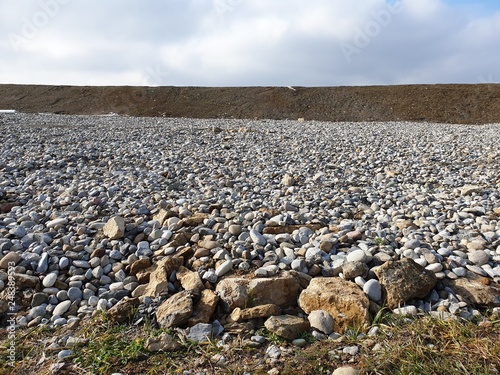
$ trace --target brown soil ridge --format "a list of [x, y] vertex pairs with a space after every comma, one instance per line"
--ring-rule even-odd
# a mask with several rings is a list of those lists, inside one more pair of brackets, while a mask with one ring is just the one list
[[154, 116], [200, 118], [273, 119], [298, 119], [341, 122], [380, 121], [419, 121], [464, 124], [500, 123], [500, 84], [446, 84], [424, 85], [371, 86], [315, 87], [188, 87], [84, 86], [12, 85], [0, 85], [0, 109], [14, 109], [21, 112], [36, 113], [41, 112], [94, 115], [113, 113], [132, 116]]

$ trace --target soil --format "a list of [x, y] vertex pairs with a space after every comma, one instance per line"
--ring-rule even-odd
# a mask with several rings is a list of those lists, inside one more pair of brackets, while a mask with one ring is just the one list
[[97, 115], [113, 113], [132, 116], [152, 116], [200, 118], [295, 119], [330, 121], [421, 121], [445, 123], [470, 124], [500, 123], [500, 84], [442, 85], [433, 85], [367, 86], [355, 87], [167, 87], [93, 86], [0, 85], [0, 109], [14, 109], [18, 111], [31, 113], [46, 112], [64, 114], [82, 114]]

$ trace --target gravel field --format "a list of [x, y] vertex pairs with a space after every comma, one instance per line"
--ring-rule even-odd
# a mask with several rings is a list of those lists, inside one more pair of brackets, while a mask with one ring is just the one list
[[[129, 272], [130, 265], [143, 258], [153, 262], [179, 250], [168, 243], [183, 230], [181, 222], [197, 214], [207, 214], [206, 218], [188, 231], [198, 265], [196, 271], [204, 282], [214, 285], [230, 273], [254, 273], [255, 277], [270, 277], [291, 269], [314, 276], [339, 276], [359, 285], [372, 302], [381, 304], [381, 286], [373, 271], [386, 261], [408, 258], [433, 273], [438, 281], [428, 297], [412, 299], [408, 304], [423, 310], [470, 317], [480, 314], [475, 307], [452, 293], [442, 282], [477, 275], [496, 285], [500, 279], [500, 124], [472, 125], [396, 122], [329, 123], [313, 121], [146, 118], [111, 116], [79, 116], [15, 113], [0, 116], [0, 269], [14, 260], [16, 273], [38, 278], [43, 283], [33, 304], [32, 295], [17, 317], [18, 325], [65, 325], [97, 310], [107, 310], [141, 286]], [[125, 234], [115, 239], [102, 237], [102, 228], [115, 215], [125, 219]], [[166, 208], [178, 215], [161, 223], [153, 218]], [[296, 231], [274, 234], [268, 228], [297, 225]], [[180, 288], [175, 276], [169, 278], [168, 292], [173, 295]], [[3, 272], [0, 291], [7, 287], [7, 272]], [[500, 296], [492, 296], [491, 307], [500, 305]], [[142, 301], [141, 310], [145, 313], [148, 301]]]

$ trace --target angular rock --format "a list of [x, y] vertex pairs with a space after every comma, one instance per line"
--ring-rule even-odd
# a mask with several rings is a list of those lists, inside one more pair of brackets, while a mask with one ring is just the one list
[[159, 337], [149, 337], [145, 343], [145, 347], [148, 351], [152, 352], [156, 352], [161, 351], [166, 352], [179, 350], [182, 346], [174, 337], [166, 333], [162, 333]]
[[20, 290], [24, 290], [30, 288], [39, 289], [40, 285], [40, 281], [38, 277], [17, 273], [15, 273], [11, 276], [13, 276], [15, 281], [16, 289]]
[[294, 232], [296, 230], [298, 230], [303, 227], [307, 227], [313, 231], [315, 231], [320, 229], [325, 226], [319, 223], [312, 223], [314, 224], [298, 225], [292, 225], [278, 226], [268, 227], [264, 228], [263, 233], [264, 234], [283, 234], [285, 233], [290, 234]]
[[185, 267], [180, 266], [177, 271], [176, 277], [179, 281], [184, 289], [184, 290], [188, 290], [192, 291], [195, 296], [199, 296], [201, 292], [205, 289], [205, 287], [201, 279], [200, 275], [196, 272], [191, 271]]
[[233, 322], [237, 322], [243, 320], [247, 320], [259, 318], [266, 318], [275, 315], [280, 315], [281, 311], [280, 307], [274, 304], [266, 304], [262, 305], [253, 307], [245, 309], [235, 308], [231, 314], [230, 317]]
[[361, 289], [354, 283], [338, 278], [329, 278], [319, 277], [311, 280], [309, 286], [300, 295], [298, 302], [300, 308], [308, 314], [315, 310], [325, 310], [331, 315], [334, 321], [334, 329], [336, 332], [343, 333], [349, 328], [355, 327], [360, 328], [367, 328], [370, 323], [369, 306], [370, 304], [368, 299]]
[[332, 317], [327, 310], [314, 310], [309, 313], [308, 318], [311, 327], [325, 334], [329, 335], [333, 331], [334, 325], [334, 321]]
[[489, 278], [482, 277], [472, 272], [467, 271], [466, 277], [453, 280], [443, 280], [444, 284], [452, 290], [455, 294], [459, 295], [472, 307], [500, 307], [500, 285], [491, 281]]
[[404, 258], [398, 261], [391, 261], [387, 262], [375, 269], [376, 274], [382, 287], [387, 306], [391, 309], [395, 309], [409, 300], [413, 298], [423, 298], [432, 291], [436, 284], [437, 280], [435, 273], [424, 268], [411, 259]]
[[125, 298], [119, 301], [119, 302], [107, 311], [108, 315], [111, 320], [117, 323], [124, 323], [129, 321], [133, 316], [137, 308], [140, 304], [139, 298], [129, 298], [125, 297]]
[[345, 278], [350, 280], [355, 278], [359, 276], [364, 277], [366, 276], [369, 270], [368, 266], [363, 262], [357, 261], [349, 261], [345, 263], [344, 263], [342, 267], [342, 271], [343, 273]]
[[188, 227], [193, 227], [202, 224], [205, 219], [209, 218], [209, 214], [205, 213], [196, 213], [191, 216], [192, 217], [182, 219], [182, 222], [183, 226]]
[[183, 325], [189, 320], [193, 312], [193, 304], [191, 292], [187, 291], [183, 291], [174, 295], [162, 303], [159, 307], [156, 313], [156, 320], [161, 328], [171, 328]]
[[125, 222], [121, 216], [114, 216], [108, 220], [102, 229], [103, 233], [107, 237], [111, 240], [115, 240], [119, 238], [122, 238], [125, 234]]
[[308, 320], [303, 318], [291, 315], [282, 315], [278, 316], [273, 316], [266, 320], [264, 324], [267, 329], [288, 340], [292, 340], [296, 339], [304, 332], [309, 330], [310, 326]]
[[136, 276], [139, 282], [143, 282], [146, 278], [149, 280], [148, 285], [145, 290], [144, 295], [154, 297], [160, 294], [168, 291], [168, 277], [172, 272], [182, 266], [183, 262], [183, 258], [174, 256], [176, 257], [167, 257], [148, 268], [139, 272]]
[[213, 329], [212, 324], [204, 323], [198, 323], [190, 328], [189, 333], [187, 337], [192, 341], [199, 343], [204, 343], [209, 342], [213, 335]]
[[227, 278], [220, 281], [216, 287], [216, 293], [220, 296], [223, 312], [231, 312], [235, 307], [244, 308], [267, 304], [275, 304], [282, 308], [286, 308], [292, 306], [296, 306], [297, 299], [302, 290], [307, 287], [311, 277], [295, 271], [289, 271], [273, 278], [258, 278], [254, 279], [236, 278]]
[[212, 290], [206, 289], [201, 292], [200, 298], [195, 305], [192, 317], [188, 321], [188, 326], [193, 326], [199, 323], [208, 323], [215, 311], [219, 298]]

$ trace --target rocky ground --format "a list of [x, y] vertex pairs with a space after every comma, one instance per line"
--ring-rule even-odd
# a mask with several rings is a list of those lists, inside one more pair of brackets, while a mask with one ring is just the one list
[[[93, 316], [103, 313], [114, 324], [128, 323], [160, 329], [143, 343], [149, 353], [179, 351], [186, 342], [208, 342], [262, 350], [263, 373], [283, 373], [290, 351], [313, 343], [340, 340], [339, 355], [320, 371], [328, 373], [348, 362], [355, 364], [360, 346], [345, 344], [345, 337], [376, 337], [380, 328], [374, 324], [385, 310], [399, 316], [427, 315], [439, 320], [466, 320], [491, 328], [493, 317], [500, 315], [500, 185], [499, 164], [500, 124], [470, 126], [406, 122], [343, 122], [153, 118], [110, 116], [78, 116], [19, 114], [0, 114], [1, 139], [0, 170], [0, 303], [2, 323], [8, 333], [14, 315], [17, 335], [41, 327], [61, 333], [41, 342], [41, 352], [30, 355], [53, 372], [75, 371], [75, 354], [89, 339], [75, 333]], [[216, 365], [223, 368], [225, 359], [211, 357], [206, 374]], [[202, 373], [202, 368], [194, 367], [185, 373]], [[274, 345], [275, 340], [284, 340], [286, 346]]]
[[45, 112], [65, 114], [106, 114], [111, 112], [133, 116], [147, 116], [201, 118], [274, 119], [299, 119], [329, 121], [421, 121], [447, 123], [472, 124], [500, 123], [500, 84], [478, 84], [473, 85], [415, 85], [348, 87], [129, 87], [39, 86], [35, 85], [0, 85], [0, 109], [11, 109], [32, 113]]

